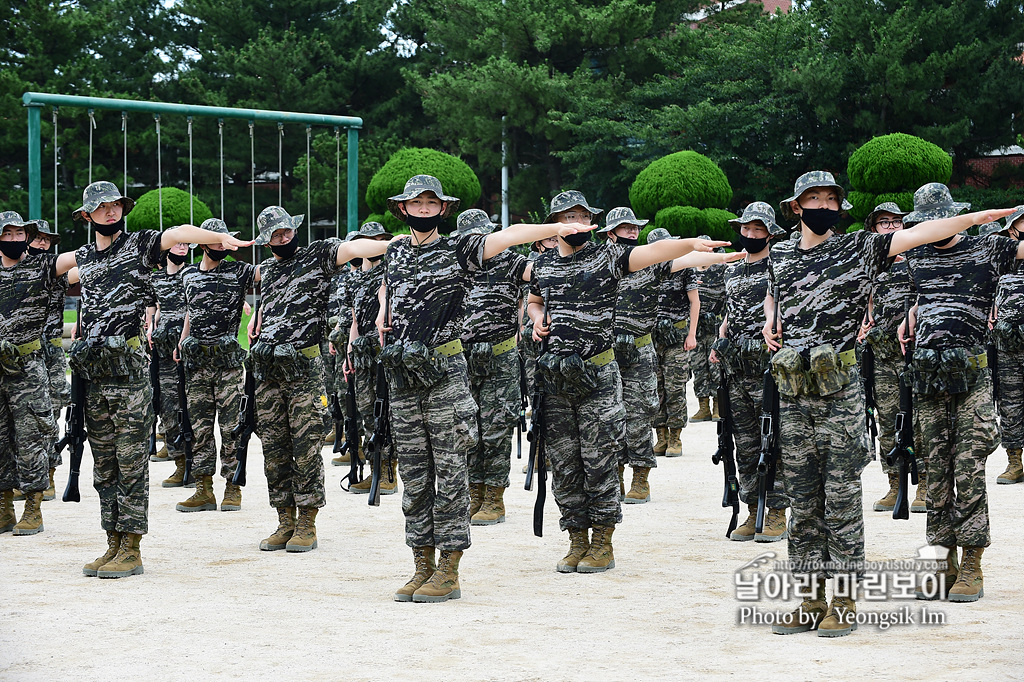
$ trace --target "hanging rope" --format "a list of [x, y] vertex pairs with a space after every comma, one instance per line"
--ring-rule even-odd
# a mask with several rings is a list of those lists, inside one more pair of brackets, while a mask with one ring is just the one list
[[54, 159], [53, 163], [54, 167], [54, 212], [53, 231], [58, 233], [58, 171], [58, 119], [57, 114], [58, 110], [55, 106], [52, 111], [52, 121], [54, 133]]
[[224, 221], [224, 163], [223, 140], [223, 131], [224, 123], [223, 119], [218, 119], [219, 150], [220, 172], [220, 219]]
[[312, 243], [313, 239], [312, 231], [311, 208], [311, 186], [310, 181], [311, 175], [310, 171], [311, 161], [311, 155], [310, 151], [311, 143], [311, 125], [306, 125], [306, 177], [307, 199], [307, 206], [306, 215], [308, 234], [308, 244]]
[[157, 142], [157, 151], [158, 173], [157, 181], [158, 199], [158, 209], [159, 229], [163, 232], [162, 197], [162, 179], [161, 142], [160, 115], [154, 114], [156, 128]]
[[340, 129], [336, 126], [334, 129], [336, 140], [336, 238], [340, 237]]
[[[251, 170], [251, 201], [252, 223], [252, 232], [254, 240], [258, 234], [256, 224], [255, 180], [255, 168], [254, 141], [254, 121], [249, 121], [248, 123], [250, 138], [250, 148], [251, 160], [250, 164]], [[253, 248], [253, 265], [257, 264], [257, 248], [254, 243]]]
[[283, 123], [278, 122], [277, 125], [279, 133], [278, 168], [278, 205], [282, 206], [283, 177], [282, 166], [283, 146], [284, 128]]
[[189, 184], [190, 206], [190, 215], [189, 224], [194, 226], [194, 207], [193, 184], [193, 136], [192, 127], [193, 119], [190, 115], [187, 119], [187, 131], [189, 151]]
[[94, 109], [88, 109], [88, 116], [90, 121], [89, 132], [89, 172], [88, 176], [89, 184], [92, 184], [93, 156], [93, 132], [96, 127], [96, 122], [94, 116]]
[[124, 184], [123, 195], [127, 197], [128, 189], [128, 157], [127, 134], [127, 112], [123, 111], [121, 114], [123, 138], [123, 162]]

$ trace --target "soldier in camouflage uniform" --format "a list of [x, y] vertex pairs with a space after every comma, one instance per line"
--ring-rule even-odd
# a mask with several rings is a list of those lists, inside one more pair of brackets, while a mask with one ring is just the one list
[[[345, 398], [346, 385], [345, 350], [348, 345], [348, 338], [352, 321], [351, 300], [349, 292], [351, 278], [358, 270], [356, 263], [359, 259], [352, 259], [333, 280], [332, 287], [332, 296], [329, 309], [334, 312], [334, 325], [328, 336], [330, 357], [325, 357], [325, 362], [332, 362], [334, 366], [334, 390], [345, 418], [349, 418], [347, 402]], [[349, 452], [331, 459], [332, 466], [343, 466], [350, 463]], [[344, 434], [332, 432], [324, 443], [334, 443], [337, 438], [344, 438]], [[355, 232], [348, 232], [344, 241], [350, 241]], [[360, 424], [360, 435], [363, 428]]]
[[[53, 442], [54, 420], [44, 357], [43, 339], [47, 324], [51, 289], [64, 274], [71, 270], [70, 281], [77, 281], [73, 256], [66, 254], [59, 257], [53, 254], [26, 255], [28, 246], [34, 239], [38, 228], [35, 221], [24, 221], [13, 211], [0, 212], [0, 253], [0, 397], [0, 533], [12, 531], [14, 535], [34, 535], [44, 530], [41, 508], [43, 493], [49, 483], [48, 473]], [[18, 522], [13, 503], [15, 486], [24, 492], [25, 502], [22, 518]]]
[[[696, 348], [690, 353], [690, 365], [694, 381], [694, 390], [699, 402], [699, 409], [695, 414], [690, 416], [690, 421], [701, 422], [719, 418], [717, 395], [719, 379], [718, 372], [713, 370], [709, 362], [710, 349], [718, 337], [719, 328], [725, 311], [725, 299], [724, 268], [720, 266], [699, 269], [696, 274], [699, 289], [700, 307], [696, 338]], [[701, 239], [711, 239], [707, 235], [702, 235]]]
[[[543, 253], [534, 264], [528, 311], [534, 322], [535, 339], [545, 339], [545, 352], [538, 360], [537, 380], [543, 384], [544, 403], [534, 408], [543, 410], [545, 448], [553, 467], [552, 492], [561, 513], [560, 528], [570, 534], [570, 551], [555, 567], [560, 572], [600, 572], [615, 567], [611, 537], [622, 516], [616, 471], [619, 456], [626, 438], [626, 410], [623, 403], [622, 384], [614, 350], [615, 334], [609, 320], [614, 314], [620, 281], [630, 273], [673, 259], [673, 269], [725, 261], [723, 254], [694, 254], [695, 258], [679, 258], [699, 246], [707, 250], [721, 243], [698, 240], [668, 240], [643, 246], [592, 243], [587, 232], [561, 237], [557, 249]], [[580, 191], [566, 191], [552, 198], [548, 220], [587, 225], [600, 210], [591, 207]]]
[[785, 492], [783, 475], [777, 471], [776, 484], [766, 497], [767, 514], [760, 534], [755, 531], [758, 504], [757, 489], [757, 468], [761, 447], [761, 429], [759, 419], [762, 409], [764, 371], [768, 367], [769, 354], [761, 333], [764, 321], [764, 300], [768, 293], [770, 240], [786, 233], [775, 222], [775, 213], [771, 206], [763, 202], [753, 202], [745, 208], [741, 218], [729, 221], [747, 254], [743, 262], [728, 267], [725, 272], [726, 314], [720, 328], [720, 337], [714, 344], [710, 359], [714, 371], [724, 370], [730, 402], [734, 430], [735, 452], [740, 501], [748, 505], [748, 519], [728, 536], [734, 541], [774, 542], [787, 538], [785, 510], [789, 505]]
[[[242, 261], [226, 260], [227, 250], [204, 245], [201, 263], [186, 266], [179, 275], [187, 310], [175, 359], [185, 363], [188, 411], [193, 431], [193, 458], [191, 474], [196, 482], [195, 495], [175, 505], [178, 511], [189, 512], [218, 509], [212, 485], [218, 458], [214, 430], [215, 420], [219, 425], [221, 437], [220, 474], [226, 481], [220, 509], [224, 511], [241, 510], [241, 488], [231, 481], [237, 466], [232, 432], [239, 420], [238, 411], [244, 385], [243, 359], [244, 352], [238, 341], [238, 332], [247, 291], [259, 280], [258, 268]], [[209, 218], [200, 227], [213, 232], [237, 236], [238, 232], [229, 232], [225, 222], [217, 218]]]
[[[1022, 448], [1024, 444], [1024, 273], [1018, 272], [1002, 275], [999, 279], [996, 296], [996, 307], [992, 334], [998, 351], [998, 366], [999, 394], [997, 398], [1001, 439], [1008, 456], [1007, 469], [997, 477], [997, 484], [1011, 484], [1024, 482], [1024, 469], [1022, 465]], [[1018, 206], [1012, 215], [1006, 217], [1006, 227], [999, 232], [1019, 241], [1024, 237], [1024, 206]]]
[[[690, 378], [690, 351], [696, 348], [697, 324], [700, 312], [700, 303], [697, 274], [694, 269], [685, 269], [674, 273], [661, 283], [658, 294], [658, 319], [653, 335], [657, 358], [656, 364], [659, 405], [654, 424], [657, 436], [653, 453], [670, 457], [679, 457], [682, 453], [680, 433], [688, 422], [686, 386]], [[648, 233], [648, 244], [664, 239], [674, 239], [665, 228], [657, 228]]]
[[93, 482], [100, 499], [101, 525], [107, 535], [107, 552], [83, 567], [84, 575], [115, 578], [143, 573], [140, 546], [141, 536], [148, 531], [148, 462], [147, 437], [153, 424], [152, 393], [148, 370], [149, 360], [142, 332], [148, 284], [162, 252], [180, 243], [210, 243], [232, 250], [250, 243], [185, 224], [162, 232], [153, 230], [125, 231], [124, 215], [131, 211], [135, 201], [122, 195], [113, 183], [103, 181], [90, 184], [83, 193], [83, 205], [72, 214], [75, 218], [93, 223], [97, 241], [79, 248], [75, 255], [83, 286], [81, 337], [72, 344], [70, 362], [73, 370], [87, 382], [85, 421], [94, 462]]
[[[781, 203], [783, 215], [800, 221], [801, 239], [782, 242], [771, 249], [773, 284], [778, 286], [779, 300], [770, 294], [765, 299], [766, 322], [762, 333], [772, 351], [771, 368], [779, 388], [782, 467], [792, 512], [788, 552], [794, 573], [807, 576], [811, 590], [797, 609], [771, 628], [782, 635], [816, 629], [821, 637], [848, 636], [856, 624], [856, 583], [864, 555], [861, 473], [871, 456], [865, 422], [864, 396], [853, 348], [874, 277], [891, 266], [894, 256], [922, 244], [942, 239], [974, 224], [967, 218], [934, 221], [888, 235], [863, 231], [838, 235], [833, 229], [849, 204], [830, 173], [814, 170], [798, 178], [793, 195]], [[832, 603], [825, 602], [825, 580], [836, 576]], [[779, 328], [773, 329], [773, 311], [779, 305]]]
[[[527, 313], [527, 301], [529, 289], [528, 285], [523, 287], [522, 298], [520, 305], [521, 311], [521, 324], [519, 346], [519, 352], [522, 358], [526, 377], [528, 400], [532, 400], [536, 368], [536, 360], [540, 353], [540, 343], [534, 340], [532, 332], [533, 328], [533, 322]], [[541, 253], [552, 248], [557, 248], [557, 236], [537, 241], [531, 244], [528, 259], [534, 263]], [[527, 408], [525, 416], [532, 416], [532, 406]], [[523, 464], [522, 473], [528, 473], [528, 464]], [[536, 476], [538, 469], [535, 465], [534, 472]]]
[[[1016, 268], [1018, 259], [1024, 258], [1024, 244], [1002, 235], [978, 236], [951, 234], [907, 253], [909, 271], [918, 296], [900, 340], [914, 339], [913, 366], [914, 407], [921, 432], [920, 444], [927, 469], [927, 542], [946, 548], [945, 588], [950, 601], [975, 601], [984, 595], [981, 556], [991, 542], [985, 478], [985, 460], [999, 444], [986, 351], [988, 321], [998, 279]], [[914, 211], [903, 218], [906, 225], [942, 220], [962, 225], [961, 229], [1006, 215], [1006, 211], [957, 216], [971, 204], [954, 202], [946, 185], [929, 182], [914, 193]], [[964, 548], [958, 563], [957, 546]]]

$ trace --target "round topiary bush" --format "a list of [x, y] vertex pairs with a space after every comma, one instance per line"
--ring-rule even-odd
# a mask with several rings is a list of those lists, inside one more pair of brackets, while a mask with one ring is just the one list
[[153, 229], [160, 230], [160, 197], [162, 196], [163, 229], [166, 229], [189, 223], [198, 226], [213, 215], [209, 207], [197, 198], [193, 198], [191, 219], [190, 216], [190, 194], [184, 191], [170, 186], [159, 190], [152, 190], [142, 195], [134, 208], [125, 218], [126, 227], [131, 230]]
[[[404, 226], [388, 212], [386, 198], [402, 193], [406, 182], [415, 175], [428, 174], [439, 179], [446, 194], [458, 197], [461, 201], [460, 211], [471, 208], [480, 199], [481, 189], [479, 180], [471, 168], [463, 161], [449, 154], [425, 148], [406, 148], [394, 153], [390, 158], [371, 179], [366, 191], [366, 202], [372, 212], [384, 216], [380, 221], [389, 231], [396, 232]], [[455, 215], [450, 219], [454, 226]]]
[[725, 174], [714, 162], [699, 153], [691, 151], [683, 151], [671, 154], [656, 160], [638, 174], [629, 192], [631, 206], [638, 217], [650, 219], [664, 208], [685, 206], [700, 209], [714, 208], [725, 209], [734, 195]]
[[[912, 195], [917, 188], [929, 182], [948, 183], [952, 173], [952, 161], [950, 156], [938, 146], [915, 136], [901, 133], [894, 133], [873, 138], [855, 151], [849, 159], [847, 171], [853, 191], [849, 198], [854, 207], [850, 212], [851, 217], [861, 221], [877, 204], [896, 199], [897, 203], [905, 210], [912, 208]], [[904, 205], [902, 197], [909, 193], [911, 200], [911, 206]]]

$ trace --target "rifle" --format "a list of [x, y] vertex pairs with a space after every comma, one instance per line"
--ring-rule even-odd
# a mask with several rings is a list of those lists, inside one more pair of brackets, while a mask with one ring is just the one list
[[526, 418], [526, 412], [528, 405], [529, 390], [524, 356], [521, 352], [517, 352], [519, 364], [519, 375], [520, 397], [521, 401], [516, 430], [517, 459], [522, 459], [522, 434], [527, 431]]
[[[531, 491], [535, 466], [538, 473], [538, 488], [534, 511], [534, 534], [538, 537], [543, 537], [543, 509], [546, 499], [546, 484], [547, 480], [546, 453], [544, 434], [546, 423], [544, 412], [544, 393], [540, 377], [535, 377], [532, 404], [532, 414], [530, 428], [527, 436], [530, 447], [525, 486], [525, 491]], [[550, 288], [545, 292], [542, 316], [546, 326], [550, 326], [550, 319], [548, 313], [548, 303], [550, 299]], [[546, 336], [541, 343], [540, 356], [547, 352], [548, 341]]]
[[867, 430], [869, 435], [872, 452], [874, 456], [875, 442], [878, 434], [876, 421], [874, 412], [877, 408], [875, 386], [875, 357], [873, 345], [866, 341], [862, 346], [861, 367], [863, 384], [865, 395], [865, 413]]
[[739, 509], [739, 489], [735, 459], [734, 435], [735, 431], [724, 363], [720, 361], [719, 365], [721, 381], [717, 393], [719, 412], [721, 418], [717, 424], [718, 440], [718, 447], [711, 459], [714, 465], [722, 464], [724, 475], [724, 491], [722, 503], [723, 508], [732, 507], [732, 514], [726, 534], [727, 539], [736, 528]]
[[[762, 533], [767, 505], [767, 494], [774, 489], [778, 460], [781, 454], [780, 440], [778, 430], [780, 405], [777, 385], [769, 367], [764, 373], [763, 378], [762, 406], [760, 417], [761, 446], [757, 468], [758, 485], [757, 494], [757, 510], [755, 520], [755, 533]], [[774, 334], [777, 330], [780, 313], [779, 286], [777, 281], [774, 288], [775, 308], [772, 329]]]
[[[376, 364], [374, 415], [373, 431], [367, 444], [371, 467], [371, 481], [368, 504], [372, 506], [380, 506], [380, 486], [382, 471], [383, 449], [388, 448], [388, 470], [389, 482], [393, 481], [391, 462], [394, 455], [394, 445], [391, 427], [391, 417], [388, 382], [384, 366], [379, 355]], [[385, 314], [390, 322], [390, 286], [385, 286], [386, 310]], [[358, 459], [358, 449], [350, 455], [354, 459]]]
[[174, 446], [184, 448], [186, 461], [183, 481], [183, 485], [188, 485], [194, 481], [191, 472], [193, 461], [193, 431], [188, 411], [185, 368], [183, 361], [179, 361], [176, 368], [177, 376], [178, 407], [177, 414], [179, 425], [179, 433], [174, 442]]
[[[1000, 403], [1000, 388], [998, 372], [999, 358], [997, 343], [990, 341], [987, 345], [986, 351], [987, 355], [988, 365], [990, 369], [991, 381], [994, 403]], [[992, 317], [995, 317], [996, 307], [994, 303], [992, 307], [993, 313]]]
[[[339, 423], [338, 417], [340, 413], [345, 440], [344, 444], [339, 446], [340, 438], [336, 437], [335, 442], [335, 451], [343, 454], [347, 452], [350, 458], [350, 466], [348, 474], [341, 481], [341, 487], [344, 491], [348, 492], [350, 486], [360, 482], [363, 477], [363, 466], [359, 456], [358, 409], [356, 402], [356, 379], [354, 373], [346, 376], [346, 412], [342, 413], [340, 402], [336, 394], [332, 395], [332, 410], [335, 416], [336, 430]], [[351, 360], [348, 366], [352, 367]]]
[[[240, 400], [238, 423], [232, 431], [232, 435], [236, 440], [235, 456], [237, 464], [232, 480], [235, 485], [246, 486], [246, 472], [248, 443], [254, 431], [255, 423], [255, 397], [256, 381], [253, 369], [251, 345], [250, 350], [245, 361], [245, 374], [243, 394]], [[254, 316], [258, 315], [260, 302], [256, 299], [253, 312]]]
[[151, 357], [149, 371], [153, 397], [152, 402], [154, 413], [154, 418], [151, 432], [149, 438], [149, 456], [152, 457], [157, 453], [156, 443], [157, 425], [157, 419], [161, 416], [162, 410], [161, 405], [160, 374], [158, 354], [154, 348], [151, 352]]
[[[71, 379], [71, 396], [66, 415], [65, 437], [70, 447], [70, 471], [68, 481], [61, 501], [68, 502], [80, 502], [79, 479], [86, 435], [85, 424], [85, 408], [87, 388], [87, 382], [77, 371], [73, 371]], [[77, 325], [76, 338], [83, 339], [82, 326], [82, 303], [80, 298], [77, 304]]]
[[[912, 451], [914, 439], [913, 422], [913, 395], [910, 377], [910, 360], [911, 356], [908, 352], [905, 356], [904, 370], [899, 379], [899, 411], [895, 417], [894, 447], [886, 457], [887, 465], [898, 466], [899, 485], [892, 518], [905, 520], [909, 518], [909, 494], [908, 477], [914, 485], [918, 485], [919, 475], [915, 458]], [[909, 304], [905, 303], [905, 320], [909, 318]]]

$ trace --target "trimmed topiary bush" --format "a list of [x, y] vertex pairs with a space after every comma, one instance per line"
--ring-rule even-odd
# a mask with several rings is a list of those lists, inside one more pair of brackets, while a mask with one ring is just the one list
[[[950, 156], [938, 146], [915, 136], [899, 133], [894, 133], [873, 138], [855, 151], [850, 157], [847, 170], [852, 188], [849, 198], [854, 207], [850, 212], [852, 218], [862, 221], [877, 205], [886, 201], [895, 201], [905, 210], [911, 210], [913, 193], [919, 187], [930, 182], [948, 183], [952, 173], [952, 161]], [[908, 204], [905, 200], [906, 195], [910, 197]]]
[[638, 217], [649, 219], [655, 216], [660, 210], [673, 206], [690, 206], [698, 209], [715, 208], [726, 209], [734, 194], [723, 171], [707, 157], [692, 151], [683, 151], [671, 154], [654, 161], [638, 175], [629, 192], [631, 206]]
[[[151, 229], [156, 230], [160, 229], [160, 196], [162, 195], [163, 228], [166, 229], [190, 223], [190, 194], [174, 187], [166, 187], [161, 190], [152, 190], [142, 195], [134, 208], [125, 218], [126, 227], [131, 230]], [[197, 198], [193, 198], [191, 224], [197, 225], [214, 216], [208, 206]]]
[[707, 234], [716, 240], [731, 241], [737, 244], [736, 233], [728, 223], [728, 221], [736, 218], [736, 215], [726, 210], [715, 208], [704, 209], [704, 213], [707, 220], [709, 229]]

